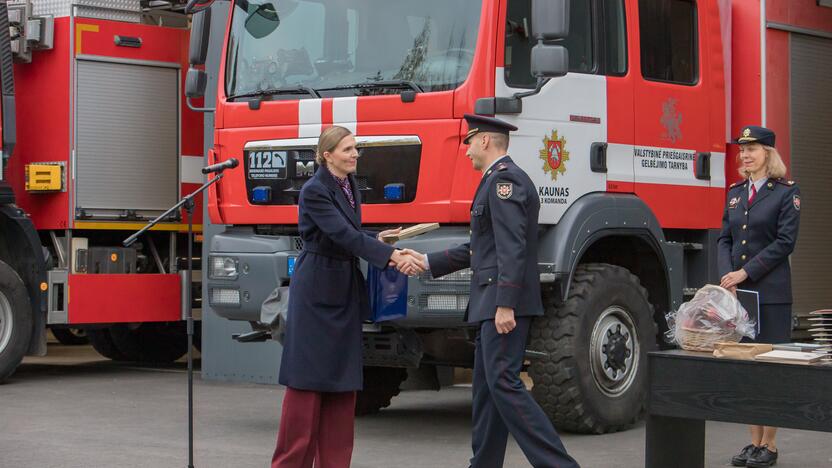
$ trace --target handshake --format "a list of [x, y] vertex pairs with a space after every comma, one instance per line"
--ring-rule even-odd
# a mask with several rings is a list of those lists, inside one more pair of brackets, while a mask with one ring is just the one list
[[[391, 256], [388, 265], [390, 267], [394, 267], [400, 272], [408, 276], [412, 276], [420, 274], [427, 270], [427, 255], [408, 249], [396, 249]], [[392, 235], [398, 235], [402, 230], [400, 226], [399, 228], [383, 231], [377, 235], [377, 240], [382, 241], [385, 236]]]
[[394, 267], [400, 272], [408, 276], [413, 276], [423, 273], [427, 268], [427, 255], [408, 249], [397, 249], [392, 253], [388, 266], [390, 267]]

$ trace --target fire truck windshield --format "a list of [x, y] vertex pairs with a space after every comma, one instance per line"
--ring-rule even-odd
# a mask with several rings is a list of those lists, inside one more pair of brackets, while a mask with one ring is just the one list
[[238, 0], [235, 5], [229, 39], [225, 82], [227, 95], [232, 98], [271, 95], [294, 99], [319, 95], [323, 97], [399, 93], [406, 90], [430, 92], [454, 89], [466, 79], [472, 64], [479, 24], [481, 0]]

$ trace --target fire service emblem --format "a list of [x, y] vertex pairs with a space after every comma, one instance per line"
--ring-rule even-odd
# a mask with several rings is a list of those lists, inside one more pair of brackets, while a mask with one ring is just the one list
[[565, 162], [569, 160], [569, 153], [566, 149], [566, 141], [564, 137], [559, 138], [557, 130], [553, 130], [550, 136], [543, 137], [543, 147], [539, 153], [539, 157], [544, 161], [543, 170], [550, 175], [553, 181], [557, 179], [558, 175], [566, 173]]

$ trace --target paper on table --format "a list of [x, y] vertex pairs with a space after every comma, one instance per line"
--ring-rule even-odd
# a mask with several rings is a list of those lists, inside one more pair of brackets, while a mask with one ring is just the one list
[[821, 356], [815, 353], [811, 353], [791, 351], [774, 350], [766, 353], [759, 354], [754, 357], [755, 360], [763, 361], [802, 364], [809, 364], [820, 360]]
[[394, 243], [398, 241], [414, 237], [437, 229], [440, 227], [439, 223], [422, 223], [404, 229], [397, 235], [387, 235], [382, 238], [383, 241], [390, 244]]

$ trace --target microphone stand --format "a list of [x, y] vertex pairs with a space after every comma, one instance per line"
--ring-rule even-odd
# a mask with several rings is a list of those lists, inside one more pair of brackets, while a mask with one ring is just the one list
[[124, 247], [129, 247], [143, 234], [149, 230], [159, 222], [184, 207], [188, 221], [188, 254], [185, 293], [185, 312], [187, 327], [187, 362], [188, 398], [188, 468], [194, 468], [193, 459], [193, 355], [193, 339], [194, 325], [192, 312], [192, 284], [193, 262], [193, 224], [192, 220], [194, 207], [194, 198], [212, 185], [216, 183], [224, 177], [225, 166], [217, 169], [218, 174], [192, 193], [182, 198], [178, 203], [156, 218], [149, 222], [146, 226], [123, 241]]

